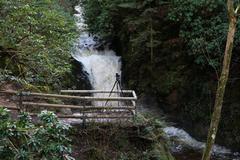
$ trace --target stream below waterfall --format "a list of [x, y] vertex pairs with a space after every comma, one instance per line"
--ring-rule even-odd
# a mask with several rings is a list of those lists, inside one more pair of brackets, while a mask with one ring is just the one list
[[[75, 50], [72, 54], [73, 57], [83, 65], [84, 71], [88, 73], [88, 77], [93, 89], [98, 90], [111, 90], [114, 83], [116, 79], [115, 76], [116, 73], [121, 74], [121, 57], [116, 56], [115, 52], [111, 50], [106, 47], [101, 52], [97, 49], [100, 43], [98, 37], [90, 35], [86, 31], [87, 26], [84, 22], [82, 13], [82, 9], [80, 6], [76, 6], [77, 15], [75, 13], [76, 21], [77, 25], [81, 33], [80, 37], [79, 37], [75, 46]], [[182, 129], [177, 128], [173, 126], [168, 126], [163, 129], [167, 136], [170, 140], [171, 149], [173, 154], [177, 160], [201, 160], [201, 152], [205, 145], [203, 142], [199, 142]], [[239, 153], [233, 153], [227, 148], [221, 146], [215, 145], [213, 149], [214, 160], [240, 160], [240, 156]], [[148, 109], [148, 105], [142, 105], [144, 109], [143, 112], [156, 113], [156, 110]]]

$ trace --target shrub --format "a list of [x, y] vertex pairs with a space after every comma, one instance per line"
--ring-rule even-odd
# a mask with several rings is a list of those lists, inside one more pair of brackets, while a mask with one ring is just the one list
[[17, 120], [12, 120], [10, 117], [9, 111], [0, 106], [0, 159], [5, 160], [11, 160], [15, 159], [22, 160], [35, 159], [33, 160], [41, 159], [62, 160], [60, 159], [69, 160], [75, 160], [70, 155], [71, 149], [69, 144], [70, 140], [67, 136], [67, 133], [70, 128], [70, 126], [59, 121], [54, 113], [46, 111], [42, 111], [38, 116], [40, 120], [39, 125], [35, 125], [32, 120], [29, 114], [24, 112], [20, 113]]

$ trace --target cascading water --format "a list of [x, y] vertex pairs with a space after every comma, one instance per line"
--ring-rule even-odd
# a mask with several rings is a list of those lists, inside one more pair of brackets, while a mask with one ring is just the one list
[[[200, 153], [202, 153], [205, 147], [205, 143], [198, 141], [192, 137], [185, 131], [182, 129], [177, 128], [172, 126], [168, 127], [166, 127], [163, 129], [167, 136], [167, 137], [171, 139], [172, 144], [172, 148], [171, 148], [173, 152], [185, 152], [185, 150], [192, 149], [193, 149], [199, 152]], [[232, 153], [231, 150], [219, 145], [214, 145], [212, 151], [212, 156], [213, 154], [216, 160], [240, 160], [240, 155], [238, 152]]]
[[97, 40], [99, 38], [96, 36], [92, 36], [88, 33], [84, 31], [86, 27], [86, 26], [82, 17], [82, 10], [80, 6], [78, 6], [75, 8], [78, 13], [76, 14], [75, 15], [77, 19], [77, 25], [79, 29], [82, 33], [79, 38], [76, 45], [75, 52], [73, 53], [73, 57], [81, 63], [83, 64], [84, 69], [88, 74], [89, 79], [93, 89], [98, 90], [111, 90], [114, 83], [116, 79], [115, 77], [116, 73], [121, 74], [121, 62], [120, 57], [116, 55], [114, 51], [110, 50], [106, 47], [105, 46], [103, 51], [98, 51], [96, 48], [99, 43]]
[[[97, 36], [93, 36], [86, 32], [87, 25], [84, 23], [83, 14], [81, 6], [76, 6], [75, 9], [78, 12], [75, 14], [76, 20], [76, 24], [81, 34], [80, 35], [75, 44], [74, 50], [72, 53], [72, 57], [78, 61], [83, 65], [83, 70], [88, 73], [88, 78], [93, 89], [96, 90], [101, 90], [108, 91], [112, 90], [112, 88], [116, 80], [116, 73], [121, 74], [121, 58], [114, 53], [116, 52], [109, 50], [107, 46], [104, 46], [104, 49], [100, 51], [97, 49], [99, 46], [104, 44], [99, 41], [99, 39]], [[96, 106], [105, 106], [106, 102], [94, 102], [93, 104]], [[66, 122], [74, 123], [78, 123], [81, 121], [74, 119], [69, 118]], [[107, 106], [113, 105], [117, 102], [108, 102]], [[109, 94], [100, 94], [105, 97], [109, 96]], [[80, 113], [74, 113], [74, 115], [83, 115]], [[101, 95], [95, 94], [93, 96], [97, 97]], [[112, 94], [111, 96], [116, 96], [116, 94]]]
[[[116, 79], [114, 74], [118, 73], [121, 74], [121, 60], [113, 51], [106, 48], [106, 46], [104, 50], [100, 51], [97, 50], [97, 45], [99, 45], [98, 37], [89, 35], [85, 30], [87, 26], [84, 22], [82, 9], [80, 6], [76, 6], [77, 15], [75, 14], [77, 26], [81, 32], [81, 34], [77, 41], [74, 53], [72, 55], [76, 60], [83, 64], [84, 69], [88, 74], [89, 79], [92, 86], [94, 90], [111, 90], [114, 83]], [[163, 129], [169, 139], [175, 139], [171, 141], [174, 143], [173, 148], [174, 152], [181, 152], [185, 147], [190, 148], [196, 150], [202, 150], [205, 144], [194, 139], [186, 132], [184, 130], [173, 127], [167, 127]], [[216, 155], [221, 155], [220, 158], [222, 160], [240, 160], [238, 153], [232, 154], [231, 151], [223, 147], [215, 145], [212, 152]], [[231, 155], [231, 159], [224, 157], [226, 155]], [[149, 106], [145, 106], [146, 110]]]

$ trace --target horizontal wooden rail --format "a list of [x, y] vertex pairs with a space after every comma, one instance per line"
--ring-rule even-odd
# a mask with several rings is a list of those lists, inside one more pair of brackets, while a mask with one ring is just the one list
[[[58, 118], [70, 118], [85, 119], [125, 119], [132, 118], [132, 116], [91, 116], [75, 115], [57, 115]], [[30, 116], [38, 116], [38, 114], [32, 113], [31, 112]]]
[[[53, 94], [41, 93], [31, 92], [15, 91], [11, 91], [7, 90], [7, 91], [0, 90], [0, 94], [6, 94], [18, 96], [17, 100], [19, 101], [17, 105], [19, 107], [6, 107], [7, 109], [14, 110], [26, 109], [31, 108], [30, 106], [42, 107], [49, 108], [61, 108], [78, 109], [79, 115], [72, 114], [74, 115], [61, 115], [63, 114], [56, 115], [60, 118], [71, 118], [82, 119], [83, 124], [84, 122], [93, 120], [97, 122], [114, 119], [128, 119], [132, 118], [136, 113], [136, 103], [137, 97], [135, 91], [131, 90], [115, 91], [93, 90], [61, 90], [61, 94]], [[113, 106], [110, 105], [106, 106], [95, 106], [94, 105], [99, 103], [93, 103], [92, 102], [93, 106], [83, 105], [75, 105], [57, 104], [42, 102], [30, 102], [36, 100], [47, 100], [51, 98], [71, 100], [82, 100], [82, 102], [106, 101], [107, 102], [114, 101], [118, 102], [123, 101], [123, 103], [112, 103]], [[95, 94], [103, 93], [103, 97], [85, 96], [75, 95], [71, 95], [71, 93], [88, 93]], [[120, 95], [117, 97], [108, 97], [106, 94], [109, 93], [125, 93], [125, 95]], [[30, 115], [34, 116], [38, 114], [32, 112]], [[117, 104], [122, 104], [118, 107]]]
[[124, 109], [129, 110], [134, 109], [134, 107], [128, 106], [119, 106], [115, 107], [111, 106], [102, 106], [104, 107], [98, 106], [81, 106], [71, 105], [55, 104], [41, 103], [25, 102], [24, 102], [21, 104], [28, 106], [36, 106], [45, 107], [60, 108], [64, 108], [79, 109], [84, 109], [88, 110], [95, 109], [101, 109], [105, 110], [104, 109], [108, 110], [117, 109], [115, 110], [120, 109]]
[[134, 91], [132, 90], [124, 90], [120, 91], [122, 90], [116, 91], [111, 91], [97, 90], [62, 90], [59, 92], [64, 93], [131, 93]]
[[89, 111], [88, 110], [80, 112], [82, 114], [89, 114], [96, 115], [94, 114], [103, 115], [110, 115], [110, 114], [114, 115], [118, 114], [117, 115], [129, 114], [131, 115], [132, 113], [133, 115], [132, 110], [93, 110]]
[[[50, 94], [40, 93], [26, 92], [22, 92], [22, 95], [31, 96], [49, 97], [54, 98], [71, 99], [85, 100], [100, 101], [126, 101], [137, 100], [137, 98], [133, 97], [98, 97], [82, 96], [74, 96], [66, 95]], [[13, 94], [18, 94], [18, 92], [14, 91], [0, 91], [0, 93]]]
[[132, 116], [88, 116], [74, 115], [58, 115], [59, 118], [72, 118], [87, 119], [125, 119], [132, 118]]
[[0, 90], [0, 93], [7, 94], [17, 94], [21, 92], [7, 90]]
[[15, 107], [8, 106], [4, 106], [2, 107], [10, 110], [21, 110], [19, 108]]

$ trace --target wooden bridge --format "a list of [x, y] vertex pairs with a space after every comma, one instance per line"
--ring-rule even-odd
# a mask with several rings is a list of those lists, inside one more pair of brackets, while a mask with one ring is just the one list
[[[54, 111], [59, 118], [64, 118], [77, 119], [83, 122], [88, 122], [92, 121], [99, 122], [128, 120], [134, 117], [136, 113], [136, 103], [137, 97], [135, 91], [131, 90], [112, 91], [94, 90], [61, 90], [60, 94], [51, 94], [41, 93], [22, 91], [0, 91], [0, 96], [10, 96], [16, 104], [16, 107], [10, 106], [3, 106], [11, 110], [21, 111], [25, 111], [30, 113], [30, 115], [35, 116], [42, 110], [47, 110]], [[66, 115], [66, 109], [68, 113]]]

